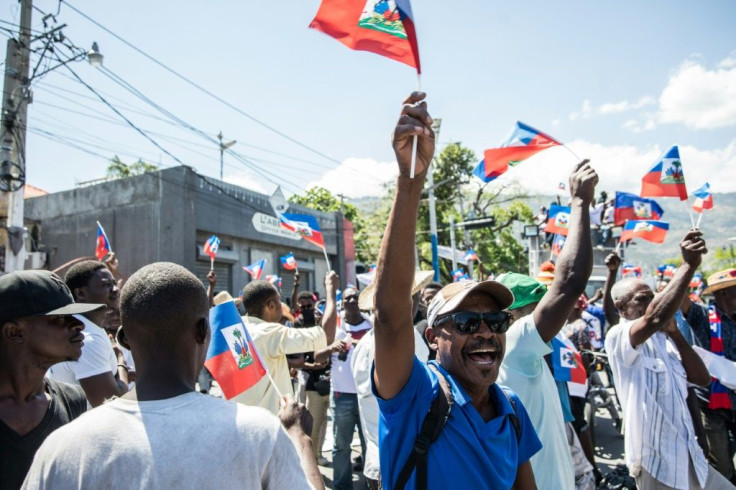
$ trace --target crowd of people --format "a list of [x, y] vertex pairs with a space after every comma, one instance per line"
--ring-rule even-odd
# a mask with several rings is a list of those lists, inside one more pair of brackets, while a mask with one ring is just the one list
[[[621, 260], [614, 251], [606, 260], [608, 275], [604, 288], [588, 299], [584, 294], [593, 266], [593, 229], [607, 226], [608, 201], [595, 202], [598, 175], [587, 159], [576, 165], [569, 179], [570, 213], [568, 237], [554, 265], [540, 278], [508, 271], [488, 280], [436, 283], [431, 272], [414, 270], [418, 207], [435, 144], [424, 93], [413, 93], [405, 102], [392, 139], [400, 173], [372, 284], [361, 290], [342, 286], [335, 271], [325, 274], [325, 299], [299, 288], [298, 274], [288, 306], [273, 283], [259, 280], [248, 282], [238, 299], [217, 290], [217, 275], [209, 273], [207, 288], [189, 271], [173, 263], [153, 263], [124, 278], [114, 254], [104, 261], [83, 260], [69, 268], [63, 279], [48, 271], [16, 271], [0, 277], [0, 488], [325, 488], [319, 466], [328, 464], [324, 453], [328, 417], [332, 422], [332, 488], [352, 489], [354, 471], [361, 471], [369, 488], [593, 489], [606, 482], [595, 461], [593, 438], [585, 416], [586, 394], [564, 380], [555, 344], [566, 351], [607, 356], [622, 409], [626, 467], [640, 489], [734, 489], [733, 439], [736, 434], [736, 393], [713, 376], [702, 359], [701, 349], [736, 362], [736, 268], [711, 275], [704, 293], [714, 296], [710, 306], [691, 299], [687, 289], [707, 250], [701, 231], [689, 230], [680, 243], [682, 262], [672, 277], [653, 288], [638, 278], [617, 279]], [[212, 375], [203, 367], [211, 337], [209, 308], [227, 301], [235, 302], [268, 375], [229, 402], [212, 394]], [[351, 444], [357, 431], [361, 446], [358, 460], [351, 459]]]

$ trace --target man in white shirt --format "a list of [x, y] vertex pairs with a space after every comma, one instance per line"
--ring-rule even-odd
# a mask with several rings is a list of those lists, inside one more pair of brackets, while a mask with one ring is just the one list
[[667, 488], [684, 489], [729, 489], [734, 487], [709, 465], [697, 441], [691, 417], [686, 402], [688, 382], [702, 386], [709, 385], [711, 378], [702, 361], [676, 327], [674, 316], [688, 291], [689, 282], [707, 250], [700, 231], [691, 229], [680, 244], [683, 261], [669, 285], [655, 297], [650, 287], [641, 280], [631, 278], [621, 280], [612, 287], [611, 296], [623, 322], [611, 328], [606, 338], [605, 345], [624, 413], [626, 463], [640, 490]]
[[62, 382], [80, 385], [85, 392], [91, 407], [95, 407], [103, 403], [106, 399], [127, 393], [129, 384], [128, 369], [123, 352], [110, 340], [108, 334], [102, 327], [107, 310], [118, 307], [119, 291], [112, 273], [102, 261], [86, 260], [73, 265], [66, 273], [65, 280], [77, 303], [105, 304], [108, 308], [76, 316], [85, 325], [84, 332], [85, 339], [81, 357], [75, 362], [64, 362], [51, 367], [49, 371], [49, 377]]
[[[267, 281], [260, 280], [251, 282], [244, 287], [242, 299], [247, 313], [243, 319], [254, 342], [257, 351], [281, 394], [294, 394], [286, 355], [307, 352], [317, 352], [322, 351], [333, 342], [335, 335], [335, 324], [305, 328], [291, 328], [280, 323], [282, 313], [281, 298], [277, 289]], [[279, 394], [268, 377], [264, 377], [255, 385], [243, 393], [233, 398], [236, 402], [265, 408], [276, 414], [279, 409]], [[336, 288], [337, 280], [331, 279], [337, 275], [331, 270], [325, 280], [326, 288]]]
[[571, 208], [568, 237], [557, 262], [554, 279], [549, 288], [526, 275], [510, 273], [499, 276], [498, 280], [514, 293], [514, 302], [508, 309], [514, 321], [506, 334], [506, 353], [501, 366], [497, 382], [506, 385], [516, 392], [525, 407], [543, 445], [543, 449], [530, 458], [534, 474], [545, 489], [566, 490], [575, 487], [574, 471], [566, 433], [560, 397], [552, 374], [543, 356], [552, 353], [551, 342], [563, 326], [584, 290], [592, 270], [593, 258], [590, 230], [589, 211], [598, 179], [596, 172], [585, 160], [576, 166], [570, 178]]
[[[261, 408], [245, 406], [195, 392], [195, 379], [204, 362], [210, 339], [207, 297], [202, 283], [183, 267], [169, 263], [155, 263], [142, 268], [130, 278], [123, 289], [121, 306], [123, 325], [138, 367], [136, 387], [124, 396], [106, 403], [51, 434], [38, 451], [23, 488], [211, 488], [226, 489], [259, 488], [296, 490], [322, 486], [303, 420], [292, 409], [292, 417], [284, 417], [285, 431], [276, 417]], [[300, 465], [299, 452], [310, 476], [310, 483]]]

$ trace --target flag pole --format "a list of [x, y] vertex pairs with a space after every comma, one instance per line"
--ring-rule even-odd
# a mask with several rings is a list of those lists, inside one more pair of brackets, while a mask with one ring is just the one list
[[565, 144], [561, 145], [576, 158], [576, 163], [579, 163], [581, 160], [576, 153]]
[[328, 271], [332, 270], [329, 258], [328, 257], [326, 250], [326, 247], [322, 247], [322, 248], [326, 262]]
[[686, 204], [688, 207], [689, 214], [691, 222], [691, 225], [693, 229], [697, 227], [696, 226], [692, 211], [692, 210], [687, 202], [686, 203]]
[[697, 221], [694, 228], [699, 229], [701, 221], [703, 214], [702, 210], [701, 213], [700, 213]]
[[211, 260], [211, 266], [210, 271], [213, 271], [214, 269], [214, 257], [212, 256], [210, 256]]
[[[416, 159], [418, 143], [418, 135], [414, 135], [412, 145], [412, 157], [411, 164], [410, 177], [412, 180], [415, 176]], [[418, 92], [421, 92], [421, 74], [417, 73], [418, 85]]]
[[[263, 361], [253, 341], [252, 347], [254, 352], [257, 357], [260, 364], [263, 368], [270, 382], [273, 386], [279, 398], [283, 398], [283, 395], [279, 389], [275, 381], [272, 377], [270, 372], [267, 366]], [[247, 333], [247, 326], [244, 321], [241, 320], [241, 324]], [[249, 332], [247, 337], [250, 337]]]

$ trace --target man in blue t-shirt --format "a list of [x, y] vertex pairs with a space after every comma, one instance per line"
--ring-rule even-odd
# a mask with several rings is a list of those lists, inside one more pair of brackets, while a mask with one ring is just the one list
[[[395, 489], [402, 469], [412, 453], [426, 415], [439, 391], [439, 375], [447, 379], [454, 403], [446, 424], [436, 440], [428, 447], [426, 477], [428, 488], [536, 488], [530, 457], [540, 450], [541, 445], [522, 403], [514, 393], [495, 384], [505, 347], [505, 333], [510, 323], [510, 315], [504, 311], [514, 300], [508, 288], [494, 281], [453, 283], [440, 290], [429, 305], [427, 336], [431, 348], [437, 352], [436, 372], [416, 359], [414, 355], [411, 291], [413, 281], [417, 212], [426, 173], [434, 151], [435, 141], [423, 93], [414, 92], [406, 101], [393, 136], [393, 145], [399, 167], [396, 195], [379, 256], [376, 280], [374, 333], [375, 337], [375, 357], [372, 386], [380, 408], [379, 450], [384, 489]], [[413, 138], [417, 138], [415, 177], [410, 176]], [[413, 470], [404, 488], [416, 488], [417, 470]]]

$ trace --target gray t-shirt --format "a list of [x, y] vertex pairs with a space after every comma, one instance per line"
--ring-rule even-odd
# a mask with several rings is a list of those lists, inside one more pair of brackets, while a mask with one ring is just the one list
[[193, 392], [168, 399], [141, 402], [118, 398], [88, 412], [78, 419], [53, 433], [39, 449], [22, 488], [97, 488], [256, 489], [265, 488], [294, 490], [311, 488], [303, 472], [295, 447], [276, 417], [263, 408], [245, 406]]

